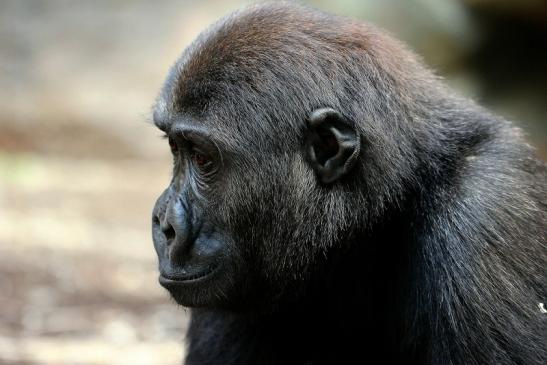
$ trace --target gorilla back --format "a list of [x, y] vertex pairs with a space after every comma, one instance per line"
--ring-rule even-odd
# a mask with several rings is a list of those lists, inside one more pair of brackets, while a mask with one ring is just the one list
[[173, 178], [153, 210], [153, 239], [159, 260], [160, 282], [178, 303], [192, 308], [186, 364], [313, 364], [362, 363], [382, 357], [382, 363], [429, 364], [544, 364], [546, 359], [545, 331], [546, 317], [538, 307], [546, 298], [547, 170], [511, 123], [450, 92], [406, 47], [373, 26], [287, 3], [255, 5], [222, 19], [197, 37], [172, 68], [154, 107], [154, 123], [166, 134], [173, 156]]

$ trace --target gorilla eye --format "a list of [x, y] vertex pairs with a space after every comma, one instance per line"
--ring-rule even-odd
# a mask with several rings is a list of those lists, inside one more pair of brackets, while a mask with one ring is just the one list
[[169, 137], [168, 140], [169, 145], [172, 152], [176, 152], [178, 150], [178, 146], [177, 145], [173, 138]]
[[211, 159], [206, 155], [200, 152], [194, 151], [193, 151], [191, 155], [191, 157], [196, 166], [200, 167], [201, 168], [205, 168], [209, 167], [211, 163]]

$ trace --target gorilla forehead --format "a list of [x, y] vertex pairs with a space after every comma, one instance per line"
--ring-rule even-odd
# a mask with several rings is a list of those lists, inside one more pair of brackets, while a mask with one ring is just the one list
[[385, 113], [377, 110], [387, 95], [393, 104], [412, 100], [412, 94], [416, 92], [413, 78], [419, 78], [425, 87], [431, 75], [421, 67], [413, 54], [397, 41], [381, 33], [375, 27], [345, 18], [328, 16], [321, 12], [289, 4], [269, 4], [254, 5], [220, 20], [205, 31], [189, 46], [171, 69], [156, 104], [154, 115], [156, 123], [163, 129], [168, 129], [169, 121], [184, 119], [194, 120], [235, 146], [243, 144], [250, 148], [255, 144], [260, 148], [278, 148], [282, 139], [286, 146], [294, 146], [302, 136], [306, 118], [312, 110], [322, 107], [343, 110], [358, 123], [364, 123], [363, 114]]
[[[169, 120], [180, 114], [189, 114], [210, 124], [217, 122], [228, 123], [237, 123], [239, 129], [246, 118], [240, 117], [252, 115], [267, 122], [271, 119], [277, 121], [267, 129], [275, 134], [281, 132], [288, 125], [278, 126], [279, 122], [300, 119], [301, 115], [286, 115], [290, 110], [304, 112], [320, 105], [316, 104], [335, 106], [340, 99], [335, 90], [340, 90], [335, 83], [344, 83], [340, 78], [347, 75], [350, 70], [342, 69], [336, 65], [348, 64], [347, 58], [356, 55], [351, 52], [366, 49], [369, 29], [361, 24], [357, 25], [346, 19], [328, 18], [322, 13], [308, 9], [284, 4], [262, 4], [249, 7], [221, 20], [202, 33], [186, 50], [170, 71], [155, 108], [156, 119]], [[298, 74], [300, 78], [294, 79], [293, 74]], [[322, 90], [319, 96], [316, 90]], [[291, 105], [287, 106], [287, 99]]]

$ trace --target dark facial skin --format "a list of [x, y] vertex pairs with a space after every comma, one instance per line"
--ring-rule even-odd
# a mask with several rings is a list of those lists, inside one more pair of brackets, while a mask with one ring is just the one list
[[153, 211], [153, 233], [154, 245], [159, 258], [160, 284], [170, 291], [173, 297], [179, 304], [187, 306], [199, 306], [205, 303], [210, 304], [211, 300], [206, 293], [227, 274], [233, 261], [229, 247], [230, 243], [220, 227], [206, 215], [206, 195], [210, 193], [212, 183], [218, 176], [223, 163], [220, 150], [211, 138], [207, 130], [202, 127], [178, 121], [163, 126], [174, 160], [173, 177], [169, 186], [158, 199]]

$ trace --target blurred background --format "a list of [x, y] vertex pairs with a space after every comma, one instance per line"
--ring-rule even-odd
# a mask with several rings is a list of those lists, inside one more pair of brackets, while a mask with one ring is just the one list
[[[0, 364], [180, 364], [187, 318], [185, 310], [176, 307], [157, 283], [156, 262], [149, 231], [150, 213], [154, 200], [169, 181], [171, 160], [168, 145], [149, 121], [151, 106], [170, 65], [197, 34], [211, 22], [249, 1], [136, 1], [114, 0], [34, 1], [0, 0]], [[547, 2], [540, 0], [319, 0], [305, 2], [330, 12], [348, 15], [376, 23], [411, 45], [452, 87], [521, 125], [543, 158], [547, 158]]]

